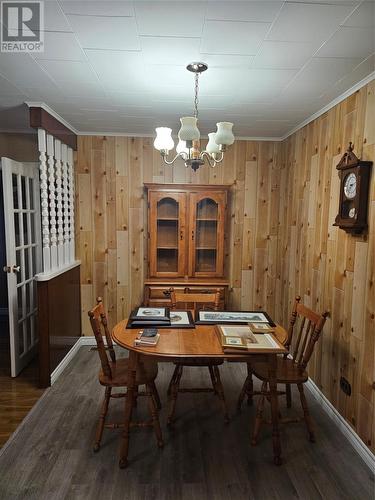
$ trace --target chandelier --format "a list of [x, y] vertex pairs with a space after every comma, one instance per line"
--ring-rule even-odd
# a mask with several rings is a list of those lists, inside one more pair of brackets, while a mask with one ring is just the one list
[[154, 146], [160, 153], [165, 163], [171, 166], [178, 158], [182, 158], [186, 167], [190, 167], [195, 171], [206, 162], [212, 167], [223, 160], [225, 151], [234, 141], [234, 136], [232, 132], [233, 123], [227, 122], [221, 122], [217, 123], [217, 131], [208, 134], [209, 139], [205, 150], [201, 151], [200, 146], [200, 132], [197, 126], [198, 118], [198, 102], [199, 80], [200, 74], [208, 69], [207, 64], [200, 62], [193, 62], [186, 67], [187, 70], [194, 73], [195, 79], [194, 116], [180, 118], [181, 126], [178, 135], [179, 140], [176, 150], [177, 153], [174, 158], [170, 159], [169, 154], [174, 147], [174, 142], [172, 136], [172, 129], [167, 127], [157, 127]]

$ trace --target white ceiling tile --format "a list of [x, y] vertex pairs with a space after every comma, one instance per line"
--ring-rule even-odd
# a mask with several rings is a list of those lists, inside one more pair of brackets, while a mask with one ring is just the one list
[[375, 1], [366, 1], [359, 5], [356, 9], [344, 23], [344, 26], [361, 27], [361, 28], [370, 27], [374, 29], [375, 19]]
[[196, 1], [181, 2], [161, 1], [156, 2], [150, 1], [137, 1], [134, 3], [139, 34], [154, 36], [200, 37], [202, 33], [206, 6], [206, 2]]
[[105, 96], [104, 90], [100, 84], [96, 82], [75, 81], [63, 82], [58, 82], [58, 86], [63, 94], [69, 97], [72, 96], [82, 96], [93, 98], [104, 98]]
[[200, 60], [200, 54], [199, 50], [200, 46], [200, 38], [159, 37], [140, 37], [141, 46], [143, 57], [145, 64], [167, 64], [172, 65], [185, 66], [193, 61]]
[[67, 61], [45, 60], [40, 60], [39, 64], [57, 83], [62, 82], [74, 82], [78, 83], [93, 82], [97, 82], [97, 78], [95, 74], [88, 63], [80, 61]]
[[286, 0], [286, 3], [293, 3], [314, 4], [314, 3], [321, 4], [326, 4], [341, 5], [352, 6], [353, 8], [359, 5], [359, 3], [363, 0]]
[[[9, 96], [1, 94], [0, 95], [0, 107], [4, 109], [8, 108], [12, 108], [20, 105], [24, 102], [25, 98], [26, 97], [22, 95], [16, 96]], [[0, 79], [0, 84], [1, 82], [1, 77]]]
[[301, 68], [314, 53], [316, 50], [316, 43], [310, 42], [289, 42], [271, 41], [265, 40], [262, 44], [259, 51], [255, 57], [252, 64], [252, 68], [284, 68], [286, 69]]
[[283, 4], [281, 1], [232, 1], [228, 2], [224, 1], [209, 1], [207, 4], [206, 19], [211, 20], [238, 21], [272, 22]]
[[41, 69], [37, 62], [27, 54], [4, 54], [6, 53], [0, 55], [0, 74], [4, 75], [5, 77], [15, 85], [19, 84], [33, 86], [43, 85], [46, 80], [50, 81], [49, 75], [43, 71]]
[[239, 68], [248, 68], [251, 66], [254, 56], [250, 55], [226, 55], [222, 54], [218, 55], [212, 54], [205, 54], [201, 52], [201, 56], [200, 58], [203, 62], [207, 63], [209, 68], [215, 68], [213, 67], [222, 68], [230, 68], [234, 67]]
[[316, 55], [319, 57], [352, 57], [365, 58], [375, 51], [375, 33], [374, 28], [344, 27], [340, 27], [334, 34], [319, 50]]
[[124, 50], [140, 50], [140, 45], [135, 18], [127, 17], [105, 17], [74, 15], [69, 15], [68, 18], [83, 48], [103, 49]]
[[144, 67], [141, 52], [124, 51], [90, 50], [86, 50], [85, 52], [100, 80], [105, 86], [108, 91], [130, 92], [141, 92], [145, 89], [143, 87], [144, 77]]
[[34, 57], [38, 60], [46, 59], [57, 60], [63, 60], [80, 61], [85, 60], [84, 52], [82, 50], [73, 33], [59, 32], [47, 32], [43, 35], [45, 36], [44, 45], [44, 52], [35, 54]]
[[286, 3], [282, 8], [280, 13], [276, 21], [273, 25], [267, 37], [268, 40], [283, 41], [317, 41], [324, 40], [334, 32], [339, 24], [351, 13], [353, 7], [349, 5], [301, 4], [303, 3]]
[[[335, 84], [335, 86], [329, 89], [324, 95], [329, 102], [339, 95], [343, 93], [360, 81], [365, 78], [370, 74], [375, 71], [375, 53], [367, 58], [354, 68], [353, 71], [348, 74], [343, 78]], [[375, 115], [375, 109], [374, 112]]]
[[339, 80], [352, 71], [358, 64], [358, 59], [332, 58], [313, 58], [282, 93], [298, 99], [307, 97], [314, 98], [318, 97]]
[[21, 90], [14, 85], [13, 85], [6, 79], [6, 75], [1, 75], [0, 73], [0, 95], [11, 96], [16, 96], [22, 94]]
[[70, 26], [65, 15], [62, 10], [58, 2], [53, 0], [44, 1], [44, 31], [63, 31], [68, 32], [72, 31]]
[[220, 21], [206, 21], [203, 32], [201, 50], [202, 53], [218, 54], [228, 54], [251, 55], [256, 54], [261, 42], [269, 30], [270, 24], [265, 23]]
[[77, 14], [87, 16], [134, 16], [134, 10], [132, 1], [119, 0], [115, 1], [105, 0], [107, 1], [92, 1], [86, 0], [82, 1], [78, 0], [60, 1], [62, 8], [66, 14]]
[[149, 106], [152, 102], [154, 97], [152, 93], [147, 94], [143, 92], [141, 93], [112, 92], [106, 92], [109, 101], [111, 105], [116, 106]]

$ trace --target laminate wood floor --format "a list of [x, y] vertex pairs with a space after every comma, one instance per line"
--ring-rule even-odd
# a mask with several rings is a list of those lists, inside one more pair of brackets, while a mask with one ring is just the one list
[[[234, 413], [236, 399], [245, 376], [245, 366], [237, 364], [225, 364], [221, 369], [223, 382], [232, 416], [229, 426], [224, 424], [220, 407], [214, 394], [181, 394], [178, 399], [175, 428], [170, 432], [166, 427], [166, 389], [174, 366], [167, 364], [160, 364], [157, 383], [163, 406], [160, 416], [165, 444], [164, 450], [157, 449], [153, 432], [149, 429], [133, 429], [130, 442], [129, 467], [124, 470], [118, 469], [118, 455], [120, 431], [105, 430], [101, 450], [96, 455], [91, 450], [103, 390], [97, 382], [98, 355], [88, 347], [83, 347], [53, 387], [47, 390], [16, 433], [0, 453], [0, 496], [1, 500], [22, 499], [135, 499], [231, 499], [235, 500], [248, 499], [374, 499], [374, 477], [343, 436], [309, 396], [310, 410], [316, 423], [317, 443], [312, 444], [307, 441], [304, 423], [290, 424], [281, 430], [284, 464], [279, 467], [273, 466], [270, 428], [264, 427], [258, 447], [250, 447], [250, 428], [254, 420], [254, 407], [245, 406], [241, 414]], [[201, 385], [209, 378], [205, 369], [193, 368], [184, 373], [184, 382]], [[112, 416], [122, 417], [123, 400], [112, 400]], [[146, 413], [145, 402], [141, 397], [136, 413], [141, 417]], [[295, 407], [299, 409], [298, 398], [294, 397]]]
[[36, 358], [15, 378], [10, 377], [10, 355], [8, 349], [2, 344], [0, 347], [0, 448], [4, 445], [11, 435], [17, 428], [43, 393], [45, 390], [38, 387], [38, 363]]

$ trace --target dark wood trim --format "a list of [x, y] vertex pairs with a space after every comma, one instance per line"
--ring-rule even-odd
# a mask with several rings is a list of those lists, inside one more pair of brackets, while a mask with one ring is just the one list
[[39, 385], [44, 388], [51, 385], [51, 374], [81, 336], [81, 305], [80, 282], [80, 266], [77, 266], [47, 281], [37, 281], [38, 311], [39, 365]]
[[45, 335], [41, 335], [40, 332], [49, 332], [49, 318], [48, 295], [48, 282], [38, 282], [37, 287], [38, 291], [37, 295], [38, 299], [38, 308], [37, 327], [39, 335], [38, 349], [39, 363], [39, 386], [43, 388], [51, 386], [50, 372], [51, 374], [50, 361], [50, 347], [49, 334]]
[[211, 191], [218, 192], [225, 190], [229, 190], [233, 185], [222, 185], [190, 184], [168, 184], [148, 183], [144, 183], [145, 188], [146, 188], [150, 191], [155, 190], [159, 191], [186, 192], [193, 192], [196, 190], [200, 192], [203, 190], [207, 191]]
[[41, 107], [30, 107], [30, 126], [37, 129], [41, 128], [45, 129], [48, 133], [52, 135], [74, 150], [77, 150], [77, 138], [76, 134], [69, 129], [53, 116]]

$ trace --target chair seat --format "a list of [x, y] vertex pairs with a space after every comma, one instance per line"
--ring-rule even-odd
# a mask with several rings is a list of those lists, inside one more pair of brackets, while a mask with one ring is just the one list
[[[110, 362], [110, 366], [112, 373], [112, 378], [107, 377], [101, 369], [99, 373], [99, 381], [101, 385], [113, 387], [126, 387], [128, 384], [128, 372], [129, 360], [126, 358], [121, 358], [116, 361], [116, 363]], [[142, 385], [154, 381], [158, 372], [158, 367], [157, 363], [151, 360], [144, 360], [142, 363], [144, 369], [137, 370], [136, 375], [136, 385]]]
[[[305, 371], [301, 371], [295, 363], [290, 359], [286, 359], [278, 357], [277, 360], [277, 366], [276, 375], [277, 383], [305, 383], [308, 379], [308, 373]], [[254, 362], [251, 366], [252, 371], [256, 377], [263, 381], [269, 380], [269, 366], [267, 363], [259, 362]]]
[[186, 357], [188, 358], [182, 358], [174, 363], [176, 365], [202, 367], [213, 366], [217, 366], [222, 365], [224, 361], [219, 359], [207, 358], [190, 358]]

